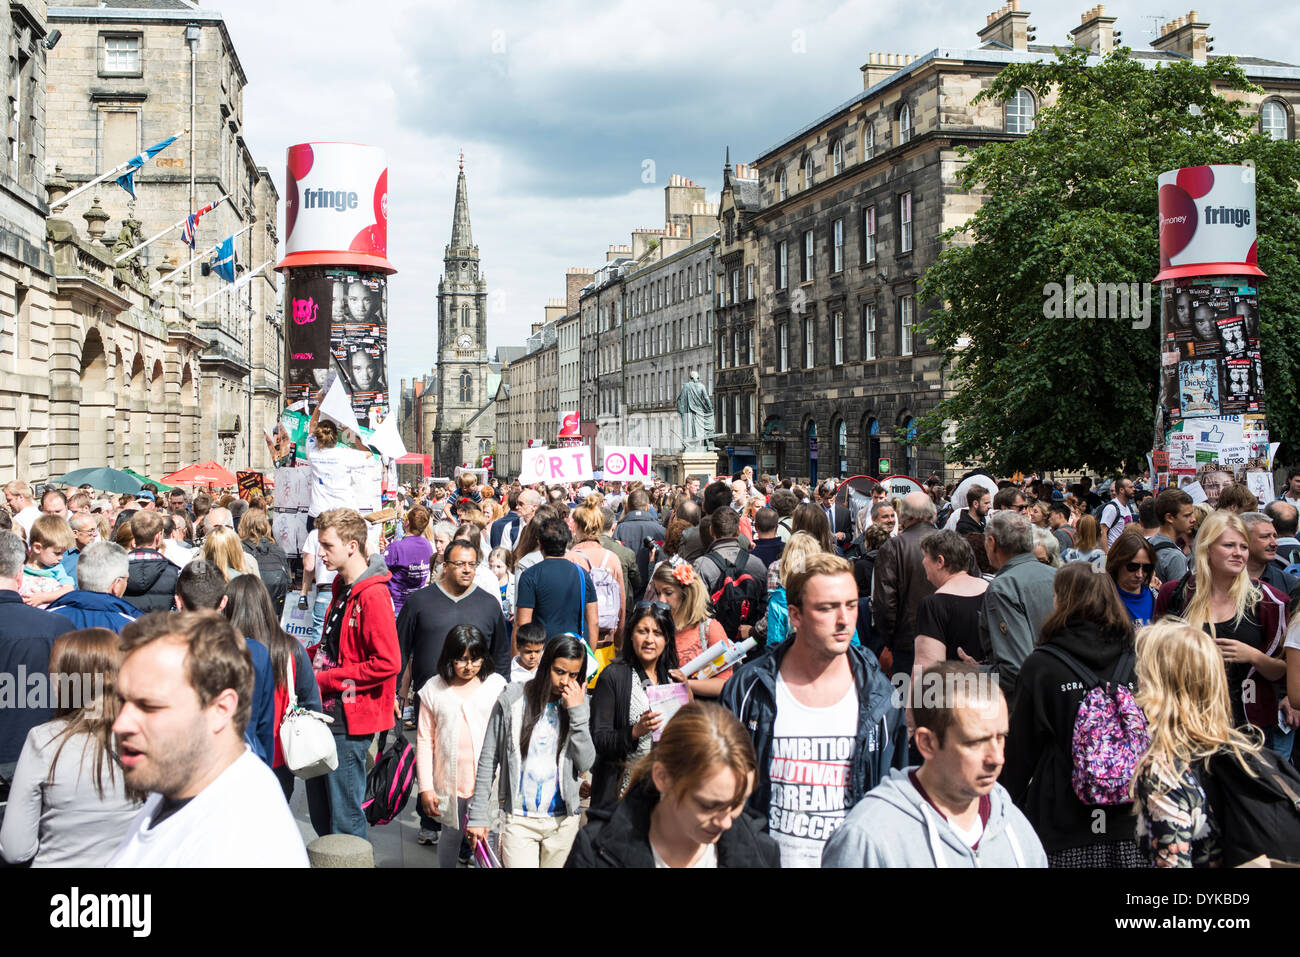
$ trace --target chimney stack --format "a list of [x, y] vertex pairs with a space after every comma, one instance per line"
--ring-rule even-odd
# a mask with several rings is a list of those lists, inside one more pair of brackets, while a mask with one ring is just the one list
[[1161, 34], [1159, 38], [1152, 41], [1151, 45], [1154, 49], [1164, 52], [1171, 52], [1195, 60], [1205, 60], [1211, 49], [1210, 43], [1214, 39], [1208, 36], [1209, 23], [1198, 20], [1197, 10], [1191, 10], [1186, 14], [1168, 22], [1161, 27]]
[[566, 310], [566, 315], [573, 315], [579, 312], [579, 300], [581, 289], [593, 280], [594, 275], [591, 271], [581, 267], [568, 267], [566, 274], [566, 294], [565, 298]]
[[913, 54], [903, 54], [874, 52], [869, 54], [868, 62], [860, 68], [863, 75], [864, 89], [865, 90], [913, 62], [917, 56]]
[[1081, 15], [1080, 25], [1071, 31], [1075, 45], [1087, 49], [1091, 54], [1104, 55], [1113, 50], [1118, 34], [1114, 31], [1115, 17], [1107, 16], [1104, 4], [1099, 4]]
[[1020, 10], [1020, 0], [1011, 0], [1000, 8], [987, 16], [986, 27], [977, 33], [982, 44], [997, 44], [1010, 49], [1023, 51], [1027, 50], [1032, 32], [1028, 23], [1029, 12]]

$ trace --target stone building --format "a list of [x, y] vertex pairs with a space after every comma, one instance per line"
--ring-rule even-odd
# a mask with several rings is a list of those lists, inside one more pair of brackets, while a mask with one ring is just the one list
[[[759, 207], [748, 219], [757, 237], [760, 467], [795, 476], [877, 474], [879, 459], [888, 457], [892, 471], [920, 477], [954, 471], [938, 447], [915, 442], [916, 422], [937, 404], [947, 386], [936, 354], [917, 330], [924, 310], [916, 295], [919, 279], [940, 253], [939, 235], [969, 218], [979, 206], [979, 194], [957, 192], [958, 147], [1011, 140], [1031, 130], [1041, 104], [1025, 89], [1007, 103], [971, 103], [1006, 64], [1053, 59], [1053, 47], [1033, 44], [1028, 13], [1014, 0], [989, 15], [974, 49], [935, 49], [921, 56], [873, 53], [861, 69], [864, 90], [757, 156]], [[1264, 93], [1232, 96], [1258, 115], [1261, 132], [1280, 138], [1295, 137], [1295, 109], [1300, 103], [1300, 70], [1291, 65], [1240, 56], [1238, 62]], [[1134, 50], [1134, 57], [1150, 61], [1203, 60], [1209, 50], [1206, 24], [1194, 12], [1165, 24], [1151, 50]], [[1076, 43], [1102, 55], [1115, 45], [1114, 21], [1100, 5], [1085, 11], [1072, 34]], [[744, 311], [719, 309], [719, 324]], [[732, 261], [725, 252], [720, 257], [729, 276]], [[732, 202], [723, 195], [724, 217]]]
[[757, 471], [776, 471], [775, 457], [768, 455], [760, 462], [756, 454], [759, 447], [759, 350], [756, 336], [758, 304], [758, 242], [752, 220], [760, 207], [758, 172], [745, 164], [730, 165], [729, 158], [724, 168], [718, 218], [720, 226], [715, 259], [717, 282], [715, 321], [716, 351], [712, 358], [716, 367], [713, 394], [718, 436], [714, 441], [722, 456], [719, 467], [729, 475], [749, 465]]
[[671, 480], [675, 478], [672, 459], [683, 449], [676, 403], [682, 384], [694, 370], [712, 395], [714, 388], [713, 330], [714, 326], [712, 293], [716, 236], [711, 234], [689, 246], [630, 272], [625, 281], [627, 304], [623, 333], [626, 424], [625, 445], [652, 447], [655, 472]]
[[[107, 228], [96, 242], [112, 260], [114, 240], [147, 238], [178, 222], [196, 208], [225, 196], [230, 198], [202, 218], [197, 231], [198, 250], [239, 232], [235, 247], [242, 274], [275, 259], [279, 199], [267, 170], [257, 165], [243, 140], [242, 92], [247, 80], [220, 14], [173, 0], [71, 0], [48, 11], [48, 26], [61, 34], [47, 58], [48, 92], [45, 144], [52, 185], [77, 187], [177, 131], [191, 129], [135, 175], [135, 199], [110, 180], [53, 210], [55, 219]], [[232, 468], [271, 467], [262, 432], [280, 414], [283, 337], [275, 273], [268, 268], [235, 292], [197, 264], [170, 283], [150, 289], [168, 269], [193, 257], [178, 228], [122, 264], [147, 301], [137, 308], [151, 315], [171, 317], [158, 349], [127, 347], [118, 370], [114, 349], [105, 351], [110, 383], [130, 393], [132, 427], [159, 414], [151, 396], [197, 390], [192, 402], [203, 425], [162, 445], [137, 438], [116, 447], [112, 464], [128, 465], [155, 476], [192, 462], [214, 459]], [[95, 367], [100, 350], [118, 337], [89, 337], [84, 323], [69, 343], [78, 366]], [[62, 460], [96, 465], [101, 446], [94, 439], [84, 452], [76, 437], [60, 438]]]

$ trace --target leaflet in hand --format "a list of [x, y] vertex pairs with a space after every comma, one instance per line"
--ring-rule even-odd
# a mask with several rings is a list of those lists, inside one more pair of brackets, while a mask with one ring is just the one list
[[662, 719], [658, 729], [652, 733], [652, 740], [657, 742], [668, 722], [678, 710], [690, 701], [690, 693], [686, 684], [674, 683], [651, 685], [645, 688], [650, 709], [658, 713]]

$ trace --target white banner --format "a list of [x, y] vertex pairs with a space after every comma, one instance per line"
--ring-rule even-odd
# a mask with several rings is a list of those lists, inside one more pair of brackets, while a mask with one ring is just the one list
[[605, 450], [603, 465], [604, 477], [605, 481], [630, 481], [637, 480], [650, 481], [652, 474], [652, 449], [648, 447], [611, 447]]
[[526, 485], [538, 482], [559, 483], [585, 481], [594, 478], [589, 447], [583, 446], [563, 449], [536, 449], [524, 450], [522, 454], [520, 481]]

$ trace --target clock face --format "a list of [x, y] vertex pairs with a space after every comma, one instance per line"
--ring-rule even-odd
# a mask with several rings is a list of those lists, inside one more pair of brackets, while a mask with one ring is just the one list
[[457, 340], [458, 347], [462, 349], [467, 350], [471, 348], [473, 344], [472, 338], [467, 334], [461, 334]]

